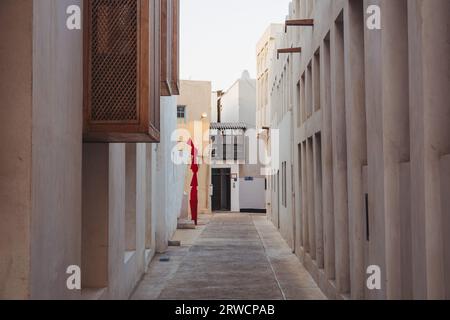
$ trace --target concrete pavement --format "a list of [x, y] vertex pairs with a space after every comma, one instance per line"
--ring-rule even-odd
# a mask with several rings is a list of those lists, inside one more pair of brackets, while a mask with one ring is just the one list
[[[170, 248], [166, 254], [157, 256], [151, 264], [148, 272], [134, 293], [132, 299], [141, 300], [163, 299], [168, 300], [284, 300], [326, 299], [311, 277], [290, 249], [274, 226], [262, 215], [231, 213], [224, 213], [211, 216], [202, 216], [200, 223], [204, 225], [195, 230], [184, 230], [177, 232], [174, 239], [182, 241], [182, 246]], [[170, 257], [170, 262], [160, 262], [161, 256]]]

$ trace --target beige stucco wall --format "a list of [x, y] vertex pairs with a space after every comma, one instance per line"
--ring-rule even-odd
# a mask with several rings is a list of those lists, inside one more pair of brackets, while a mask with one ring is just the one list
[[[209, 187], [211, 183], [210, 156], [208, 149], [209, 139], [209, 131], [211, 120], [211, 82], [205, 81], [196, 81], [182, 80], [180, 84], [180, 95], [177, 99], [177, 105], [181, 105], [186, 106], [187, 114], [186, 121], [178, 121], [178, 129], [186, 130], [186, 134], [180, 134], [184, 136], [188, 133], [193, 140], [200, 153], [203, 163], [200, 167], [198, 175], [199, 183], [198, 193], [199, 195], [199, 212], [204, 213], [211, 213], [211, 206], [209, 192]], [[184, 191], [190, 194], [190, 184], [192, 180], [192, 173], [188, 167], [185, 182]], [[208, 116], [202, 119], [202, 114], [206, 114]]]

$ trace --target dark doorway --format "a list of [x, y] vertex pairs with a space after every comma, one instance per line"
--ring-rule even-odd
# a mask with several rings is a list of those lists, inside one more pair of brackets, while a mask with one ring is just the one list
[[231, 168], [225, 169], [212, 169], [212, 182], [213, 186], [212, 207], [213, 211], [231, 211]]

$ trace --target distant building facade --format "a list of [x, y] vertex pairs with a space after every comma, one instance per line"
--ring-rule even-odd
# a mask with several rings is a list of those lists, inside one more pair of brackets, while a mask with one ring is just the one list
[[[199, 213], [211, 213], [210, 187], [211, 175], [210, 165], [209, 134], [211, 119], [211, 82], [205, 81], [196, 81], [180, 80], [180, 95], [177, 99], [177, 126], [182, 139], [180, 140], [186, 149], [187, 147], [188, 138], [192, 139], [196, 147], [199, 151], [198, 160], [200, 167], [198, 175], [199, 183], [198, 191], [199, 197]], [[184, 191], [190, 195], [190, 184], [192, 180], [192, 171], [187, 169]], [[191, 150], [188, 150], [189, 155]]]
[[266, 184], [265, 179], [260, 172], [260, 167], [258, 163], [250, 163], [251, 158], [249, 145], [250, 141], [248, 134], [256, 132], [256, 80], [250, 78], [249, 72], [245, 71], [242, 76], [225, 92], [212, 94], [218, 98], [218, 103], [212, 107], [217, 109], [217, 118], [221, 122], [211, 123], [212, 164], [212, 191], [213, 207], [220, 211], [265, 211], [265, 199], [264, 195]]

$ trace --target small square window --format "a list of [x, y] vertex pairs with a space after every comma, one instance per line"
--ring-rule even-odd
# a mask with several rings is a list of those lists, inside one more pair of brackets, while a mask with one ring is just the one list
[[186, 106], [178, 106], [177, 109], [177, 119], [184, 120], [186, 119]]

